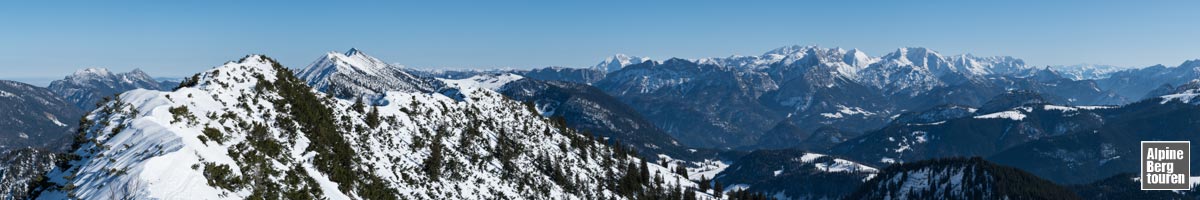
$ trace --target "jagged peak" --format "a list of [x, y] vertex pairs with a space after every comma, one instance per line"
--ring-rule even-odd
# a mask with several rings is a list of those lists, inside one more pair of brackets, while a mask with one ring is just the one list
[[816, 49], [820, 48], [816, 45], [809, 45], [805, 46], [799, 45], [788, 45], [790, 46], [785, 46], [774, 49], [767, 52], [762, 55], [765, 57], [773, 54], [776, 55], [792, 55], [797, 54], [801, 52], [810, 52]]
[[80, 69], [74, 72], [73, 76], [79, 77], [88, 76], [112, 76], [112, 73], [107, 68], [91, 67], [89, 68]]
[[653, 61], [648, 57], [630, 56], [622, 53], [618, 53], [605, 59], [593, 67], [593, 68], [605, 71], [606, 72], [611, 72], [619, 70], [627, 66], [632, 65], [639, 64], [643, 63], [647, 61]]

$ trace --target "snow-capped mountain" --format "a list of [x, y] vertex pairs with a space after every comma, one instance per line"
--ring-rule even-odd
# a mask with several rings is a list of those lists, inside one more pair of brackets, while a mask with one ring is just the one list
[[176, 85], [164, 85], [139, 69], [135, 69], [129, 72], [123, 73], [113, 73], [105, 68], [86, 68], [77, 71], [61, 80], [53, 81], [48, 88], [53, 91], [59, 94], [82, 109], [88, 111], [94, 109], [96, 104], [105, 97], [110, 97], [123, 92], [135, 89], [166, 90], [170, 89]]
[[378, 98], [388, 91], [413, 92], [433, 92], [441, 88], [444, 84], [432, 78], [416, 76], [407, 72], [399, 66], [393, 66], [366, 54], [359, 50], [353, 48], [344, 53], [330, 52], [313, 62], [305, 68], [296, 71], [296, 75], [317, 90], [334, 95], [340, 98], [359, 97]]
[[0, 154], [12, 149], [24, 147], [43, 147], [59, 149], [71, 139], [69, 137], [79, 123], [79, 117], [85, 113], [71, 102], [65, 100], [57, 94], [44, 88], [14, 81], [0, 80], [0, 128], [0, 150]]
[[591, 68], [595, 69], [610, 73], [621, 69], [625, 67], [630, 65], [644, 63], [642, 62], [653, 61], [647, 57], [630, 56], [623, 54], [616, 54], [606, 59]]
[[1020, 72], [1029, 68], [1022, 60], [1009, 57], [976, 57], [971, 55], [945, 56], [935, 51], [925, 48], [901, 48], [896, 51], [883, 56], [880, 60], [860, 72], [859, 81], [878, 88], [888, 95], [916, 96], [925, 93], [938, 87], [954, 84], [952, 81], [956, 79], [972, 79], [990, 75], [1010, 75]]
[[[1050, 94], [1053, 103], [1076, 105], [1123, 102], [1124, 98], [1100, 89], [1093, 81], [1075, 81], [1055, 76], [1039, 76], [1020, 59], [1009, 57], [981, 57], [969, 55], [947, 56], [926, 48], [901, 48], [882, 57], [871, 57], [860, 50], [797, 45], [778, 48], [757, 56], [734, 56], [723, 58], [705, 58], [693, 60], [671, 59], [661, 63], [647, 63], [631, 65], [610, 73], [595, 85], [637, 109], [650, 120], [689, 145], [720, 148], [753, 148], [758, 147], [787, 148], [804, 143], [817, 129], [850, 137], [884, 126], [900, 113], [948, 104], [979, 106], [991, 97], [1012, 90], [1029, 90]], [[821, 146], [833, 144], [807, 143]]]
[[491, 91], [479, 88], [462, 89], [456, 98], [440, 94], [406, 91], [387, 91], [380, 97], [385, 104], [363, 105], [351, 100], [331, 98], [292, 75], [291, 71], [266, 56], [252, 55], [198, 74], [195, 84], [187, 84], [175, 91], [136, 90], [124, 93], [88, 116], [71, 160], [47, 175], [53, 185], [42, 192], [40, 197], [52, 199], [71, 197], [89, 199], [156, 198], [184, 197], [202, 199], [288, 198], [371, 199], [489, 199], [504, 198], [533, 199], [545, 198], [578, 199], [640, 199], [658, 195], [669, 196], [697, 195], [704, 199], [712, 199], [707, 194], [690, 192], [697, 185], [683, 176], [656, 164], [647, 164], [621, 148], [613, 148], [598, 140], [543, 117], [535, 109]]
[[883, 199], [887, 200], [896, 199], [1080, 199], [1073, 191], [1018, 169], [994, 164], [977, 157], [972, 158], [953, 158], [923, 161], [889, 166], [879, 173], [877, 177], [868, 181], [860, 187], [846, 199]]
[[1091, 64], [1076, 64], [1074, 65], [1062, 65], [1050, 66], [1050, 68], [1061, 73], [1066, 77], [1075, 80], [1091, 80], [1108, 78], [1113, 73], [1129, 69], [1129, 67], [1123, 67], [1111, 65]]
[[[642, 118], [637, 112], [596, 88], [585, 84], [572, 81], [548, 81], [562, 76], [552, 76], [558, 72], [566, 72], [558, 67], [532, 70], [478, 70], [456, 71], [415, 71], [414, 76], [420, 77], [433, 76], [438, 81], [446, 86], [438, 92], [453, 98], [461, 98], [461, 90], [482, 89], [500, 92], [511, 98], [533, 104], [540, 114], [549, 118], [562, 118], [567, 126], [592, 133], [598, 136], [615, 140], [637, 149], [640, 155], [652, 158], [659, 154], [664, 154], [678, 158], [693, 159], [700, 157], [711, 158], [715, 153], [710, 150], [686, 148], [673, 138]], [[376, 82], [375, 77], [361, 77], [360, 82]], [[527, 78], [520, 74], [532, 75], [539, 78]]]
[[1102, 88], [1106, 90], [1110, 90], [1124, 97], [1129, 97], [1132, 101], [1136, 101], [1138, 97], [1155, 97], [1153, 96], [1146, 96], [1148, 92], [1165, 85], [1182, 85], [1200, 77], [1200, 60], [1188, 60], [1177, 66], [1169, 67], [1162, 65], [1157, 65], [1143, 68], [1126, 70], [1110, 73], [1109, 77], [1096, 80], [1096, 83]]
[[757, 88], [768, 84], [769, 79], [763, 74], [756, 79], [738, 75], [733, 69], [710, 64], [702, 64], [682, 59], [671, 59], [663, 62], [648, 62], [628, 66], [621, 70], [609, 74], [605, 79], [593, 84], [600, 89], [632, 107], [655, 124], [688, 146], [723, 148], [754, 144], [761, 130], [765, 130], [774, 124], [780, 116], [758, 102], [757, 98], [762, 89]]

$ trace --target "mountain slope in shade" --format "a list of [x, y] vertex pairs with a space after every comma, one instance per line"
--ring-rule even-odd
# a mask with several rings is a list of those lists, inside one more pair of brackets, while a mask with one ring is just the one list
[[43, 147], [60, 149], [70, 141], [70, 137], [79, 123], [79, 118], [85, 114], [71, 102], [65, 100], [55, 93], [47, 89], [13, 81], [0, 80], [0, 128], [0, 153], [10, 149], [25, 147]]
[[[1112, 73], [1106, 78], [1096, 80], [1096, 83], [1102, 88], [1106, 90], [1110, 90], [1122, 96], [1133, 98], [1132, 101], [1138, 100], [1137, 97], [1142, 97], [1146, 96], [1148, 92], [1167, 84], [1172, 85], [1182, 85], [1200, 77], [1200, 60], [1188, 60], [1177, 66], [1169, 67], [1162, 65], [1157, 65], [1143, 68], [1120, 71]], [[1149, 96], [1150, 99], [1155, 96]]]
[[589, 132], [600, 137], [616, 139], [627, 145], [638, 149], [642, 156], [648, 158], [657, 158], [660, 153], [676, 159], [689, 160], [696, 160], [715, 157], [715, 153], [711, 150], [688, 148], [682, 145], [674, 138], [643, 118], [637, 111], [594, 87], [582, 84], [559, 81], [547, 81], [531, 79], [522, 79], [508, 83], [497, 90], [501, 93], [518, 101], [522, 101], [532, 104], [544, 116], [554, 118], [562, 118], [570, 127], [583, 131]]
[[874, 178], [863, 184], [852, 194], [846, 199], [1080, 199], [1077, 195], [1068, 189], [1018, 169], [994, 164], [977, 157], [973, 158], [954, 158], [931, 160], [894, 165], [885, 168]]
[[[1139, 174], [1129, 173], [1125, 173], [1115, 175], [1105, 179], [1085, 184], [1075, 185], [1068, 186], [1081, 197], [1085, 199], [1110, 200], [1134, 200], [1169, 199], [1195, 199], [1200, 198], [1200, 192], [1197, 191], [1197, 187], [1193, 186], [1191, 190], [1140, 190], [1140, 183], [1136, 180]], [[1197, 177], [1191, 177], [1194, 184], [1196, 180]]]
[[926, 48], [901, 48], [882, 57], [872, 58], [861, 51], [811, 46], [785, 46], [757, 56], [733, 56], [725, 58], [705, 58], [694, 60], [671, 59], [662, 63], [650, 62], [631, 65], [610, 73], [594, 85], [638, 110], [648, 119], [688, 145], [716, 148], [808, 148], [830, 146], [835, 144], [806, 140], [818, 130], [853, 137], [884, 126], [900, 113], [923, 110], [947, 104], [979, 107], [992, 97], [1014, 90], [1027, 90], [1044, 94], [1050, 103], [1065, 105], [1117, 104], [1125, 102], [1125, 98], [1100, 88], [1093, 80], [1074, 81], [1048, 70], [1040, 70], [1027, 66], [1022, 60], [1010, 57], [981, 57], [969, 55], [947, 56]]
[[[460, 90], [461, 99], [434, 93], [389, 92], [381, 97], [388, 104], [362, 105], [349, 100], [330, 98], [307, 85], [273, 60], [264, 56], [252, 55], [199, 74], [195, 85], [169, 92], [138, 90], [127, 92], [90, 115], [71, 160], [47, 174], [53, 186], [43, 189], [40, 197], [51, 199], [74, 197], [86, 199], [160, 198], [181, 197], [208, 199], [284, 198], [291, 199], [325, 198], [332, 199], [477, 199], [512, 198], [623, 199], [682, 193], [682, 188], [694, 188], [696, 184], [656, 164], [642, 164], [646, 170], [635, 176], [640, 159], [605, 145], [562, 124], [540, 117], [536, 110], [491, 91], [477, 88]], [[650, 182], [652, 176], [661, 181]]]
[[[1193, 133], [1200, 131], [1200, 106], [1175, 99], [1168, 100], [1160, 97], [1121, 106], [1091, 111], [1103, 117], [1103, 124], [1078, 131], [1074, 134], [1069, 134], [1041, 139], [1016, 146], [989, 156], [989, 160], [1026, 170], [1039, 176], [1059, 183], [1070, 184], [1087, 183], [1117, 174], [1138, 172], [1139, 141], [1185, 141], [1200, 142], [1200, 137]], [[1200, 169], [1196, 166], [1191, 166], [1192, 170]]]
[[104, 68], [88, 68], [81, 69], [61, 80], [53, 81], [48, 88], [62, 96], [82, 110], [89, 111], [95, 108], [97, 103], [101, 101], [104, 97], [110, 97], [123, 92], [136, 89], [164, 90], [173, 88], [176, 85], [164, 85], [139, 69], [124, 73], [113, 73]]
[[1035, 93], [1016, 91], [999, 95], [985, 105], [988, 109], [961, 108], [954, 106], [940, 107], [919, 113], [932, 115], [928, 119], [911, 118], [906, 115], [883, 128], [834, 146], [830, 151], [835, 154], [874, 164], [884, 164], [945, 157], [964, 156], [988, 156], [1028, 142], [1051, 137], [1072, 134], [1098, 127], [1107, 122], [1102, 112], [1106, 107], [1084, 106], [1063, 106], [1047, 104]]
[[393, 66], [366, 54], [356, 49], [351, 49], [344, 53], [330, 52], [304, 68], [296, 71], [296, 75], [317, 90], [334, 95], [340, 98], [361, 97], [378, 98], [388, 91], [413, 92], [435, 92], [445, 84], [432, 78], [416, 76], [405, 71], [398, 66]]
[[879, 171], [875, 168], [832, 156], [792, 149], [782, 150], [758, 150], [740, 158], [714, 177], [709, 177], [720, 182], [731, 189], [735, 188], [755, 192], [768, 194], [789, 199], [839, 199], [853, 192], [856, 187], [865, 181], [874, 178]]
[[723, 148], [753, 145], [761, 135], [760, 131], [770, 128], [784, 114], [774, 112], [756, 99], [765, 89], [756, 88], [766, 84], [765, 75], [754, 78], [740, 75], [728, 68], [710, 64], [701, 64], [681, 59], [672, 59], [661, 63], [649, 62], [628, 66], [619, 71], [611, 73], [604, 79], [593, 85], [633, 107], [650, 121], [687, 145], [701, 147]]

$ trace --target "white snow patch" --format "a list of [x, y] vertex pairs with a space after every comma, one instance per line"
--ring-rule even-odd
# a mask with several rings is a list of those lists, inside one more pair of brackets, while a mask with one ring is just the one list
[[512, 74], [503, 74], [501, 75], [478, 75], [464, 79], [438, 79], [451, 86], [459, 88], [481, 88], [495, 91], [496, 90], [508, 83], [525, 78], [523, 76]]
[[1073, 111], [1077, 111], [1078, 109], [1078, 108], [1062, 106], [1054, 105], [1045, 105], [1044, 108], [1046, 110], [1057, 110], [1065, 112]]
[[62, 127], [68, 126], [67, 125], [61, 122], [55, 117], [52, 115], [47, 114], [46, 116], [47, 118], [48, 119], [56, 125]]
[[998, 118], [1010, 119], [1012, 120], [1019, 121], [1026, 117], [1026, 115], [1019, 111], [1011, 110], [1009, 111], [1004, 111], [983, 115], [973, 117], [977, 119]]

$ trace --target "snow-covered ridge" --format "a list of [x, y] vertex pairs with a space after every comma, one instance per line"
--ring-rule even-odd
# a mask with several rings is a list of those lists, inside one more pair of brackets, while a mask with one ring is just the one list
[[[815, 166], [820, 170], [827, 172], [854, 172], [879, 173], [878, 169], [840, 158], [834, 158], [832, 163], [816, 163]], [[811, 163], [819, 158], [828, 157], [827, 155], [815, 153], [806, 153], [799, 158], [800, 163]], [[871, 175], [868, 179], [875, 176]]]
[[495, 91], [508, 83], [525, 78], [517, 74], [506, 73], [504, 74], [491, 74], [477, 75], [469, 78], [461, 79], [437, 79], [445, 82], [448, 86], [455, 87], [464, 89], [469, 88], [481, 88]]
[[[201, 199], [242, 199], [281, 193], [332, 199], [363, 199], [375, 195], [393, 195], [407, 199], [530, 199], [544, 197], [571, 199], [627, 199], [602, 183], [611, 175], [624, 175], [626, 166], [640, 161], [542, 117], [521, 103], [484, 88], [461, 89], [462, 98], [453, 98], [437, 93], [389, 91], [380, 97], [383, 103], [361, 107], [352, 100], [329, 98], [319, 91], [305, 87], [284, 68], [265, 56], [253, 55], [201, 73], [196, 84], [173, 91], [138, 90], [127, 92], [87, 117], [90, 121], [86, 136], [91, 139], [73, 152], [80, 157], [65, 168], [51, 172], [52, 182], [65, 189], [44, 192], [42, 198], [59, 199], [69, 196], [86, 199], [151, 199], [183, 197]], [[665, 180], [655, 188], [697, 187], [694, 183], [662, 166], [647, 164], [648, 171]], [[347, 165], [329, 165], [330, 158]]]
[[[380, 71], [386, 68], [391, 68], [392, 66], [376, 58], [367, 55], [354, 48], [353, 48], [344, 53], [339, 53], [335, 51], [329, 52], [321, 59], [316, 60], [306, 68], [298, 72], [297, 75], [300, 79], [309, 80], [310, 84], [316, 83], [321, 84], [316, 80], [325, 80], [330, 76], [337, 72], [355, 72], [370, 75], [379, 75]], [[324, 85], [316, 85], [319, 87]]]
[[395, 66], [368, 55], [357, 49], [351, 49], [345, 53], [331, 52], [313, 62], [306, 67], [296, 71], [296, 76], [317, 90], [335, 95], [340, 98], [365, 97], [372, 99], [377, 99], [388, 91], [415, 92], [432, 92], [442, 88], [444, 83], [432, 78], [416, 76], [404, 70], [399, 66]]
[[978, 119], [1008, 119], [1016, 121], [1019, 121], [1025, 118], [1026, 116], [1025, 114], [1019, 111], [1015, 110], [1011, 110], [1007, 111], [1004, 111], [993, 113], [976, 116], [973, 118]]

